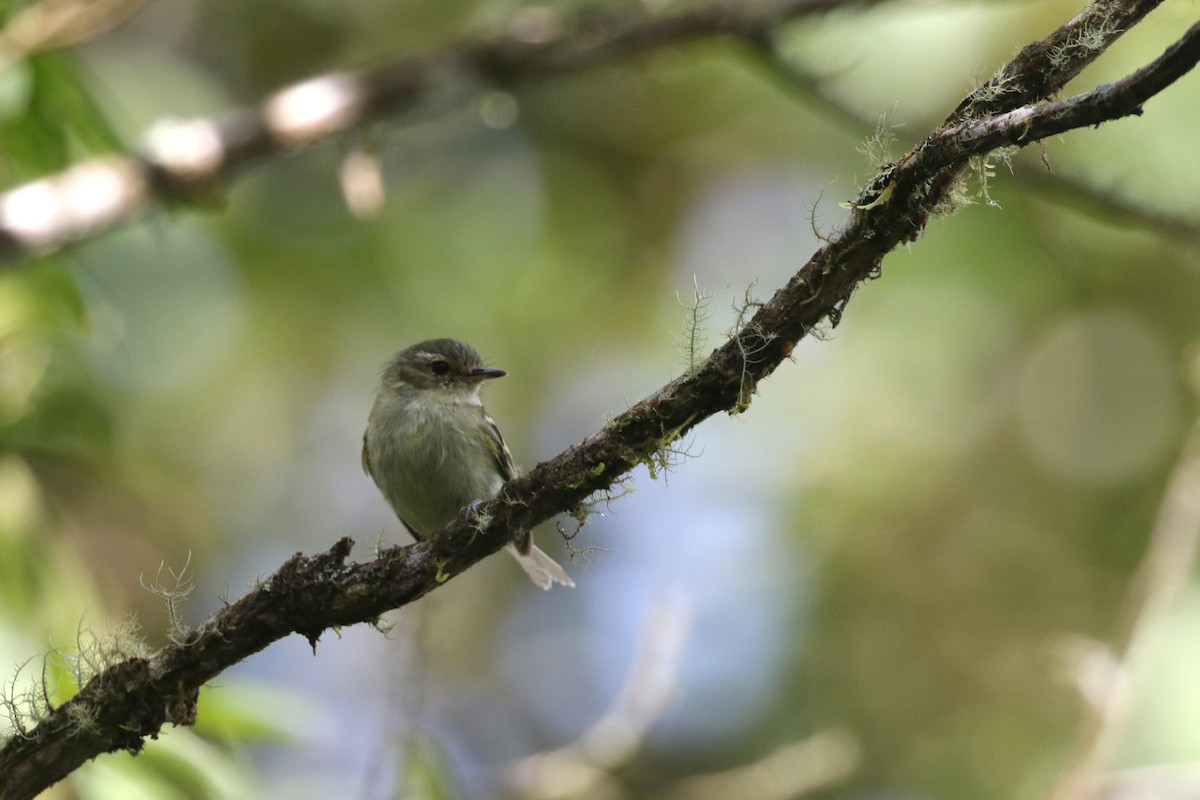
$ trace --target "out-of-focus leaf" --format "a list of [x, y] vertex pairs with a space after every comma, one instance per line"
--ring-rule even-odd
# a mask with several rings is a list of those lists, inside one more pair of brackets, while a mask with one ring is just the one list
[[87, 320], [87, 308], [78, 285], [59, 256], [42, 259], [32, 268], [24, 273], [41, 302], [42, 310], [41, 323], [57, 328], [82, 325]]
[[85, 800], [126, 800], [143, 797], [159, 800], [163, 798], [186, 798], [190, 800], [241, 800], [262, 795], [254, 787], [241, 766], [219, 749], [187, 729], [167, 728], [136, 757], [122, 753], [91, 763], [73, 775], [71, 781]]
[[122, 143], [82, 78], [79, 67], [68, 53], [47, 53], [30, 60], [35, 68], [38, 97], [47, 115], [65, 127], [68, 133], [77, 139], [87, 153], [105, 152], [121, 149]]
[[110, 758], [97, 760], [74, 774], [70, 782], [80, 798], [87, 800], [187, 800], [187, 795], [158, 777], [128, 768], [125, 753]]
[[32, 78], [30, 70], [26, 62], [18, 61], [0, 69], [0, 125], [5, 124], [12, 120], [17, 118], [26, 111], [31, 97], [32, 89]]
[[230, 680], [204, 690], [200, 696], [197, 721], [194, 730], [198, 733], [220, 739], [247, 742], [282, 742], [296, 739], [300, 732], [313, 729], [313, 720], [320, 717], [320, 712], [308, 696], [262, 681]]
[[[0, 85], [0, 148], [8, 174], [3, 176], [6, 183], [15, 183], [65, 168], [77, 157], [119, 149], [122, 143], [80, 75], [80, 69], [68, 54], [55, 52], [39, 55], [6, 69]], [[5, 82], [13, 83], [4, 93]], [[25, 86], [19, 84], [23, 73]]]
[[458, 796], [448, 773], [447, 762], [441, 748], [430, 737], [414, 735], [408, 739], [404, 755], [405, 760], [400, 782], [395, 797], [414, 798], [421, 800], [446, 800]]
[[38, 398], [36, 412], [25, 416], [5, 434], [14, 448], [66, 456], [87, 462], [108, 451], [113, 441], [113, 420], [110, 411], [96, 395], [76, 385], [66, 384], [51, 388]]

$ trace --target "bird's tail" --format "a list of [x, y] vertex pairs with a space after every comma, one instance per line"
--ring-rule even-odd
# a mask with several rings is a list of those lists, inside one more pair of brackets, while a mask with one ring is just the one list
[[544, 590], [548, 590], [556, 583], [569, 587], [575, 587], [574, 581], [556, 561], [535, 545], [531, 545], [528, 552], [524, 554], [519, 551], [515, 545], [511, 544], [506, 548], [534, 583]]

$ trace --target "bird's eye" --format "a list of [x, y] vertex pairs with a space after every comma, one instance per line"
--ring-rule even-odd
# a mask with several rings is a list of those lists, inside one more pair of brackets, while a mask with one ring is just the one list
[[450, 371], [450, 365], [444, 360], [435, 360], [430, 363], [430, 370], [436, 375], [440, 376], [448, 374]]

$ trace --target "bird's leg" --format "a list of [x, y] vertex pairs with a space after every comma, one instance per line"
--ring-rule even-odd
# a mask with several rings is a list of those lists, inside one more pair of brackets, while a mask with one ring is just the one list
[[[476, 499], [460, 509], [460, 515], [466, 521], [473, 522], [477, 517], [477, 513], [479, 506], [484, 502], [484, 499]], [[520, 554], [524, 555], [529, 554], [532, 542], [530, 531], [523, 531], [514, 541], [513, 543]]]
[[475, 499], [460, 509], [460, 516], [466, 521], [472, 521], [476, 515], [479, 507], [484, 501], [483, 499]]

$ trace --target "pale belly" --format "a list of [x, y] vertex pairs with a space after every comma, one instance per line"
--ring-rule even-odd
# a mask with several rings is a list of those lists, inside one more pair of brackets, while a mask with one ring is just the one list
[[429, 413], [400, 415], [404, 423], [381, 430], [368, 429], [367, 446], [370, 455], [372, 476], [397, 515], [417, 538], [423, 537], [453, 521], [473, 501], [490, 498], [498, 491], [503, 482], [494, 457], [483, 439], [461, 430], [462, 414], [433, 410]]

